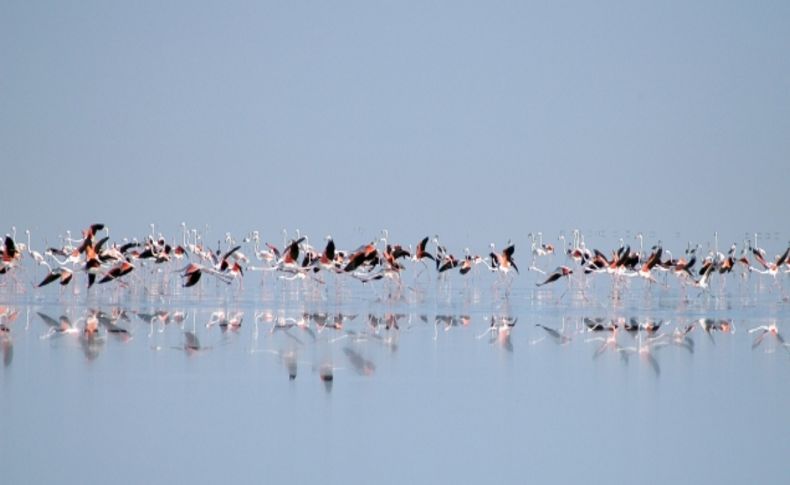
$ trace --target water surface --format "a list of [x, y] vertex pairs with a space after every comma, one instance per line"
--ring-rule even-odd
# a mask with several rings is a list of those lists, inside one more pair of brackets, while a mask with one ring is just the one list
[[[6, 289], [0, 314], [9, 331], [3, 336], [0, 409], [0, 463], [8, 483], [192, 481], [352, 482], [547, 481], [667, 482], [671, 480], [740, 483], [750, 480], [778, 483], [784, 481], [788, 424], [790, 348], [782, 342], [789, 316], [782, 284], [755, 278], [734, 279], [708, 293], [629, 282], [616, 300], [606, 278], [583, 287], [580, 280], [536, 290], [533, 277], [520, 276], [509, 283], [481, 274], [470, 280], [384, 282], [379, 285], [314, 284], [250, 279], [243, 290], [209, 287], [201, 294], [142, 295], [116, 290], [94, 295], [53, 292], [13, 294]], [[626, 323], [659, 329], [625, 331]], [[99, 326], [95, 335], [84, 332], [93, 322]], [[591, 331], [597, 325], [619, 329]]]

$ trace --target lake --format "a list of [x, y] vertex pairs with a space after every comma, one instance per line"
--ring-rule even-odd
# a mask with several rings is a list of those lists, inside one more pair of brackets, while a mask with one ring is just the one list
[[628, 280], [613, 294], [610, 276], [580, 277], [536, 289], [537, 275], [521, 274], [506, 281], [480, 271], [468, 279], [405, 276], [401, 287], [389, 280], [365, 284], [354, 281], [282, 281], [271, 275], [247, 277], [243, 289], [208, 282], [199, 291], [106, 289], [94, 294], [0, 288], [3, 365], [0, 374], [0, 463], [5, 483], [269, 482], [274, 483], [544, 482], [685, 483], [784, 483], [787, 474], [790, 350], [783, 338], [790, 315], [781, 275], [778, 282], [755, 274], [714, 281], [709, 292]]

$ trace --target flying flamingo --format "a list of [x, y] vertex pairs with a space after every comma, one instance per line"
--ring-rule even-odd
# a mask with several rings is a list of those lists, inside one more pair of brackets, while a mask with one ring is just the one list
[[111, 268], [99, 282], [99, 284], [103, 284], [122, 277], [128, 274], [135, 269], [134, 265], [126, 260], [121, 263]]
[[569, 267], [565, 266], [559, 266], [555, 271], [548, 275], [548, 277], [542, 282], [536, 283], [536, 286], [540, 287], [554, 282], [558, 280], [562, 277], [570, 277], [571, 274], [573, 274], [573, 270]]
[[378, 261], [378, 251], [376, 247], [372, 242], [358, 249], [349, 256], [347, 265], [342, 270], [347, 273], [353, 272], [362, 266], [367, 264], [375, 267]]
[[212, 268], [206, 267], [196, 263], [191, 263], [182, 270], [181, 276], [184, 280], [183, 287], [191, 287], [197, 284], [200, 280], [203, 273], [209, 274], [217, 278], [224, 283], [230, 284], [232, 280], [227, 275]]
[[60, 280], [60, 285], [64, 286], [68, 285], [71, 281], [73, 277], [73, 272], [67, 268], [62, 267], [56, 268], [50, 271], [47, 275], [36, 287], [40, 288], [47, 285], [57, 280]]
[[763, 274], [769, 275], [776, 278], [780, 268], [785, 264], [790, 254], [790, 246], [788, 246], [784, 253], [773, 262], [768, 262], [765, 258], [764, 251], [754, 248], [753, 253], [760, 264], [763, 268], [762, 270], [751, 266], [749, 267], [750, 271], [754, 271]]
[[[633, 273], [628, 272], [623, 274], [627, 276], [638, 276], [646, 279], [651, 283], [659, 283], [652, 274], [652, 269], [661, 263], [661, 257], [664, 250], [660, 244], [653, 248], [652, 252], [645, 262], [639, 269], [637, 272]], [[628, 257], [633, 260], [633, 255]], [[636, 257], [636, 261], [640, 258]]]
[[520, 272], [513, 258], [513, 255], [515, 251], [515, 245], [508, 242], [508, 245], [503, 249], [501, 253], [496, 253], [494, 243], [490, 243], [491, 251], [489, 255], [491, 260], [491, 266], [497, 271], [507, 274], [511, 269], [518, 273]]
[[467, 274], [478, 264], [486, 264], [486, 261], [478, 255], [472, 256], [468, 247], [465, 250], [465, 255], [464, 259], [460, 262], [460, 268], [459, 272], [463, 275]]
[[705, 263], [700, 271], [701, 276], [698, 280], [694, 280], [694, 284], [695, 286], [704, 290], [708, 289], [711, 275], [713, 274], [716, 268], [716, 264], [712, 260]]
[[14, 240], [11, 236], [7, 235], [5, 239], [5, 243], [2, 252], [0, 255], [0, 274], [3, 274], [12, 269], [18, 264], [23, 254], [17, 249], [17, 246]]

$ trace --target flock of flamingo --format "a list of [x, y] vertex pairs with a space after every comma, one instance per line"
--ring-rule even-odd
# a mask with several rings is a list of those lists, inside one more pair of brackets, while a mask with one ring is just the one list
[[[15, 228], [5, 236], [0, 253], [0, 295], [9, 300], [9, 291], [31, 292], [58, 283], [63, 294], [69, 286], [76, 295], [81, 285], [90, 293], [109, 284], [119, 291], [157, 285], [160, 290], [171, 288], [185, 292], [200, 291], [208, 285], [242, 288], [243, 278], [256, 270], [272, 275], [286, 287], [298, 283], [318, 288], [350, 281], [376, 286], [379, 279], [392, 288], [402, 288], [407, 270], [415, 271], [414, 286], [423, 278], [447, 282], [450, 277], [472, 279], [478, 271], [495, 274], [493, 285], [507, 289], [519, 273], [515, 245], [509, 240], [500, 251], [492, 243], [486, 255], [477, 255], [467, 249], [457, 258], [436, 236], [419, 238], [415, 246], [391, 243], [387, 230], [354, 250], [342, 250], [327, 236], [318, 249], [310, 244], [309, 237], [298, 232], [291, 237], [284, 231], [281, 245], [263, 241], [256, 230], [237, 241], [229, 233], [210, 248], [200, 231], [183, 225], [179, 241], [155, 232], [153, 224], [145, 238], [111, 240], [108, 226], [92, 223], [75, 239], [67, 231], [58, 245], [35, 251], [29, 229], [26, 242], [18, 240]], [[668, 279], [674, 277], [682, 287], [700, 288], [700, 294], [714, 291], [710, 284], [715, 275], [724, 283], [729, 274], [745, 279], [754, 272], [781, 285], [780, 275], [790, 273], [790, 248], [771, 258], [757, 243], [756, 237], [730, 246], [726, 253], [718, 251], [718, 237], [703, 250], [703, 244], [688, 244], [678, 259], [659, 242], [646, 250], [642, 234], [636, 234], [633, 247], [624, 240], [610, 252], [588, 248], [581, 231], [574, 231], [568, 242], [560, 235], [557, 247], [543, 241], [542, 234], [530, 234], [530, 262], [525, 271], [538, 274], [535, 283], [538, 293], [564, 279], [582, 292], [593, 280], [607, 274], [614, 288], [627, 288], [629, 281], [643, 280], [646, 288], [669, 288]], [[434, 337], [453, 328], [470, 326], [472, 315], [436, 314], [432, 320], [425, 314], [394, 313], [368, 314], [363, 329], [346, 329], [346, 323], [357, 318], [356, 314], [305, 312], [289, 316], [268, 310], [255, 314], [253, 335], [256, 342], [259, 324], [268, 325], [271, 334], [280, 333], [290, 338], [287, 350], [265, 350], [281, 358], [292, 380], [296, 374], [295, 349], [309, 341], [332, 343], [343, 340], [350, 343], [342, 349], [349, 363], [359, 374], [368, 375], [376, 366], [360, 352], [359, 342], [374, 341], [396, 347], [401, 328], [433, 323]], [[642, 356], [659, 372], [652, 353], [660, 347], [675, 345], [693, 353], [692, 331], [697, 327], [711, 338], [714, 333], [734, 333], [734, 322], [727, 319], [692, 318], [674, 323], [674, 331], [666, 332], [671, 323], [651, 318], [622, 318], [576, 317], [576, 328], [565, 329], [565, 316], [561, 328], [537, 323], [540, 336], [529, 343], [536, 344], [546, 339], [562, 346], [584, 333], [586, 342], [598, 342], [594, 358], [610, 350], [626, 358], [632, 353]], [[125, 341], [132, 340], [131, 313], [147, 324], [151, 342], [172, 322], [183, 334], [183, 345], [175, 347], [154, 346], [155, 351], [173, 347], [190, 355], [212, 349], [200, 343], [196, 323], [196, 310], [192, 312], [192, 330], [186, 328], [187, 312], [166, 310], [151, 312], [128, 310], [125, 302], [108, 311], [89, 308], [74, 322], [75, 308], [70, 308], [57, 318], [34, 309], [47, 328], [42, 340], [76, 334], [88, 359], [98, 356], [107, 335]], [[484, 333], [477, 335], [512, 352], [511, 332], [519, 319], [497, 309]], [[6, 366], [14, 356], [10, 325], [20, 314], [10, 306], [0, 306], [0, 348]], [[771, 342], [767, 348], [790, 351], [775, 321], [747, 330], [756, 334], [752, 348]], [[245, 312], [226, 310], [213, 311], [205, 326], [220, 328], [223, 334], [239, 332]], [[321, 380], [332, 381], [334, 366], [319, 362]], [[553, 270], [545, 269], [558, 257], [564, 262]], [[634, 345], [625, 344], [621, 335], [634, 336]], [[35, 275], [42, 266], [46, 274]], [[28, 308], [28, 329], [32, 306]]]
[[[324, 274], [349, 277], [364, 283], [388, 278], [401, 286], [403, 272], [411, 265], [419, 268], [415, 281], [429, 270], [444, 278], [452, 272], [467, 276], [482, 264], [483, 270], [501, 275], [500, 283], [508, 286], [519, 270], [515, 257], [515, 245], [509, 241], [500, 252], [492, 242], [486, 255], [474, 254], [468, 249], [458, 258], [439, 241], [438, 236], [421, 238], [415, 246], [390, 243], [388, 230], [353, 250], [340, 250], [330, 235], [320, 249], [312, 246], [308, 237], [298, 231], [291, 239], [284, 230], [282, 246], [262, 241], [259, 231], [252, 231], [237, 242], [229, 232], [211, 249], [198, 229], [190, 229], [182, 222], [182, 237], [168, 239], [151, 225], [151, 233], [142, 238], [111, 241], [109, 227], [98, 222], [82, 230], [80, 238], [73, 238], [68, 230], [58, 246], [47, 247], [41, 252], [33, 249], [30, 230], [26, 230], [27, 244], [17, 240], [16, 228], [6, 235], [0, 254], [0, 275], [25, 287], [17, 275], [26, 256], [38, 267], [46, 267], [46, 276], [31, 283], [34, 288], [41, 288], [56, 282], [63, 287], [76, 284], [75, 275], [82, 275], [88, 290], [95, 285], [115, 284], [124, 287], [147, 282], [143, 277], [135, 277], [143, 266], [153, 268], [165, 286], [170, 284], [170, 275], [178, 274], [182, 288], [199, 286], [205, 275], [227, 285], [237, 282], [240, 288], [246, 271], [274, 272], [282, 280], [303, 280], [325, 284]], [[667, 287], [666, 277], [661, 281], [656, 277], [661, 273], [675, 276], [682, 285], [708, 290], [714, 275], [759, 273], [776, 279], [777, 275], [790, 273], [790, 246], [777, 256], [771, 257], [757, 245], [756, 238], [744, 241], [740, 248], [733, 242], [726, 254], [718, 250], [718, 239], [702, 254], [703, 244], [688, 244], [681, 257], [676, 257], [659, 242], [646, 250], [642, 234], [636, 234], [633, 247], [621, 238], [619, 247], [608, 252], [587, 248], [581, 231], [574, 231], [570, 242], [559, 236], [558, 248], [544, 241], [541, 233], [529, 235], [531, 242], [529, 271], [541, 274], [535, 286], [541, 287], [578, 275], [610, 275], [615, 283], [635, 278]], [[553, 270], [541, 268], [542, 263], [555, 253], [565, 261]]]

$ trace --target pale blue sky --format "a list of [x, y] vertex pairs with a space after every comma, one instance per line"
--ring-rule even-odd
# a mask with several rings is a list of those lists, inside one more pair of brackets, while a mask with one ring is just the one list
[[0, 158], [4, 171], [0, 201], [3, 227], [33, 227], [50, 237], [98, 220], [113, 225], [117, 235], [143, 235], [152, 221], [175, 232], [181, 221], [237, 232], [259, 228], [267, 239], [278, 239], [281, 227], [300, 228], [318, 237], [330, 232], [343, 239], [360, 238], [385, 226], [403, 239], [436, 233], [459, 246], [512, 238], [526, 243], [529, 230], [553, 233], [570, 227], [670, 231], [701, 237], [713, 232], [782, 231], [789, 198], [783, 193], [790, 174], [790, 2], [307, 2], [53, 2], [3, 1], [0, 5]]

